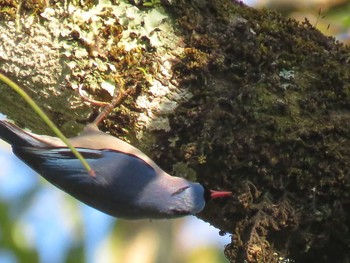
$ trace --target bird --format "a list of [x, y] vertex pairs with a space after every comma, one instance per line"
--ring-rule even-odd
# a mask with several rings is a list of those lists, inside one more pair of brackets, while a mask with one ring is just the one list
[[189, 215], [195, 215], [202, 211], [209, 200], [218, 198], [232, 196], [232, 191], [217, 191], [211, 190], [199, 183], [190, 181], [180, 177], [172, 176], [161, 169], [154, 161], [141, 151], [125, 141], [99, 130], [96, 124], [92, 123], [86, 125], [84, 129], [77, 137], [68, 138], [71, 143], [86, 160], [95, 172], [93, 177], [89, 173], [67, 146], [59, 138], [46, 135], [39, 135], [22, 129], [7, 120], [0, 120], [0, 138], [10, 144], [15, 155], [49, 182], [80, 201], [94, 208], [112, 216], [125, 219], [169, 219]]

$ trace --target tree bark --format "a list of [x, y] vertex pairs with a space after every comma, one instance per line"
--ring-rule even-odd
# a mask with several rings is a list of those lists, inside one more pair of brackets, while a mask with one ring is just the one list
[[[232, 243], [225, 248], [226, 257], [232, 262], [281, 262], [281, 256], [301, 262], [329, 262], [335, 258], [346, 263], [350, 258], [349, 212], [350, 176], [350, 114], [349, 49], [331, 38], [323, 35], [306, 21], [302, 24], [267, 10], [256, 10], [233, 0], [207, 0], [195, 1], [173, 0], [151, 9], [139, 8], [122, 2], [114, 5], [92, 4], [74, 9], [72, 4], [53, 3], [45, 9], [38, 8], [34, 16], [27, 16], [28, 10], [21, 10], [21, 30], [16, 30], [15, 23], [4, 18], [0, 25], [0, 63], [2, 71], [20, 83], [68, 135], [76, 134], [82, 124], [89, 122], [96, 116], [99, 107], [90, 100], [109, 101], [114, 87], [132, 90], [128, 99], [105, 120], [101, 128], [129, 141], [146, 152], [163, 168], [174, 175], [183, 176], [201, 183], [212, 189], [232, 190], [234, 194], [231, 199], [211, 202], [199, 217], [232, 235]], [[0, 88], [0, 112], [36, 132], [44, 132], [46, 128], [24, 103], [13, 103], [20, 100], [3, 84]]]

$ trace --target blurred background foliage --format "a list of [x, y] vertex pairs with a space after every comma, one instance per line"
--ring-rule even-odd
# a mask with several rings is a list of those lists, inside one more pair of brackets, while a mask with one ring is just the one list
[[[69, 262], [75, 263], [84, 262], [162, 263], [214, 263], [227, 262], [223, 254], [223, 247], [229, 240], [228, 236], [220, 237], [219, 230], [210, 227], [194, 217], [188, 217], [184, 219], [153, 221], [131, 221], [117, 220], [81, 204], [42, 180], [16, 158], [12, 154], [9, 146], [0, 141], [0, 263], [30, 262], [56, 263]], [[338, 40], [348, 44], [350, 40], [350, 0], [285, 0], [281, 1], [273, 0], [252, 0], [244, 2], [257, 8], [269, 8], [300, 21], [306, 19], [325, 34], [335, 36]]]
[[275, 10], [281, 13], [286, 17], [290, 17], [302, 22], [306, 19], [323, 33], [330, 36], [335, 36], [340, 41], [349, 44], [350, 42], [350, 1], [346, 0], [282, 0], [255, 0], [251, 2], [255, 8], [267, 8]]

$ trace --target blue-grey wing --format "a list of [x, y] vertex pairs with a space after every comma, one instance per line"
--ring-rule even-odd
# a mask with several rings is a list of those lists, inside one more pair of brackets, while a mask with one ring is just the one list
[[[16, 155], [47, 180], [66, 192], [75, 197], [83, 202], [111, 215], [122, 217], [129, 217], [139, 208], [132, 206], [137, 203], [133, 201], [143, 190], [150, 183], [155, 180], [157, 176], [153, 168], [137, 157], [120, 152], [108, 150], [97, 150], [77, 148], [95, 172], [96, 176], [90, 176], [82, 164], [68, 148], [53, 148], [47, 149], [28, 147], [14, 147], [13, 151]], [[126, 214], [131, 212], [131, 215]]]

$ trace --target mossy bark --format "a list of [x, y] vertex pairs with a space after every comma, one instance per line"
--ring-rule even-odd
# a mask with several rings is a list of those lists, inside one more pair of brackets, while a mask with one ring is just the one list
[[[350, 201], [350, 56], [349, 49], [329, 37], [324, 36], [306, 21], [302, 24], [267, 10], [258, 11], [231, 0], [214, 0], [188, 1], [174, 0], [166, 5], [167, 12], [173, 19], [177, 38], [181, 39], [185, 51], [173, 61], [171, 81], [182, 94], [192, 94], [179, 100], [167, 98], [176, 102], [176, 107], [169, 111], [157, 113], [162, 117], [167, 117], [169, 129], [148, 129], [137, 125], [138, 116], [148, 110], [139, 108], [135, 102], [140, 95], [149, 96], [149, 91], [146, 84], [133, 94], [120, 109], [106, 120], [104, 129], [124, 137], [129, 130], [129, 139], [147, 152], [166, 170], [176, 175], [190, 176], [210, 188], [232, 190], [234, 194], [231, 199], [211, 202], [199, 217], [232, 235], [232, 243], [225, 248], [226, 257], [232, 262], [280, 262], [280, 255], [301, 262], [347, 262], [350, 258], [349, 207]], [[32, 114], [17, 110], [14, 104], [7, 112], [10, 117], [29, 125]], [[35, 98], [54, 116], [51, 106], [39, 97]], [[67, 120], [76, 110], [68, 102]], [[66, 123], [64, 111], [58, 124]], [[137, 139], [135, 130], [142, 130], [142, 136]], [[7, 89], [1, 89], [1, 93], [7, 94]], [[55, 98], [59, 99], [61, 94], [55, 93]], [[116, 133], [113, 127], [119, 127]]]

